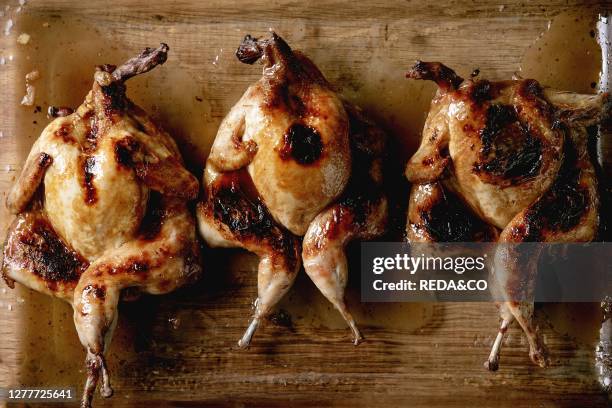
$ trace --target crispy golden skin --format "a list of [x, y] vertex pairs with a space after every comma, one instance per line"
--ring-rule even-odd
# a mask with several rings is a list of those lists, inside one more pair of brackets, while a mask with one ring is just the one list
[[123, 288], [154, 294], [170, 292], [198, 275], [200, 271], [195, 222], [186, 205], [187, 201], [197, 197], [200, 183], [183, 167], [182, 159], [174, 140], [126, 97], [124, 80], [147, 71], [165, 61], [168, 47], [163, 43], [158, 49], [148, 49], [118, 68], [107, 66], [98, 67], [92, 89], [81, 106], [73, 113], [66, 109], [60, 110], [67, 114], [52, 121], [34, 144], [19, 179], [8, 196], [7, 205], [18, 216], [9, 231], [2, 268], [3, 277], [11, 286], [15, 280], [31, 288], [65, 300], [73, 305], [75, 325], [81, 342], [87, 351], [87, 378], [81, 406], [89, 408], [99, 377], [103, 380], [100, 390], [105, 398], [113, 394], [104, 358], [117, 318], [117, 307]]
[[[303, 235], [314, 217], [341, 194], [349, 180], [351, 165], [349, 139], [348, 118], [342, 102], [313, 63], [300, 53], [292, 51], [282, 38], [274, 34], [270, 39], [257, 41], [248, 37], [243, 43], [238, 53], [242, 60], [250, 62], [244, 54], [252, 58], [261, 58], [264, 65], [262, 78], [250, 87], [222, 122], [206, 165], [220, 172], [231, 171], [246, 167], [260, 196], [274, 219], [294, 234]], [[250, 46], [255, 49], [247, 52]]]
[[[407, 74], [408, 78], [434, 80], [439, 87], [426, 122], [420, 147], [408, 163], [405, 176], [414, 184], [411, 194], [407, 228], [408, 239], [419, 242], [454, 241], [460, 234], [462, 240], [481, 240], [484, 232], [487, 240], [495, 240], [500, 228], [498, 243], [540, 242], [588, 242], [595, 238], [599, 225], [599, 200], [596, 175], [587, 150], [588, 127], [598, 124], [603, 116], [607, 95], [582, 95], [542, 88], [536, 81], [519, 79], [510, 81], [464, 80], [440, 63], [418, 62]], [[529, 298], [534, 288], [538, 253], [534, 253], [528, 266], [518, 262], [514, 246], [501, 245], [495, 256], [494, 274], [496, 289], [508, 301], [500, 304], [502, 324], [487, 363], [488, 369], [497, 370], [502, 337], [513, 318], [518, 321], [528, 338], [532, 361], [545, 367], [549, 362], [545, 345], [533, 320], [533, 303], [512, 300]], [[449, 207], [449, 196], [456, 204]]]
[[222, 122], [207, 162], [204, 180], [207, 197], [198, 205], [197, 214], [200, 232], [210, 246], [242, 247], [260, 256], [258, 272], [258, 296], [254, 316], [239, 345], [246, 348], [263, 318], [291, 287], [302, 261], [306, 271], [320, 290], [342, 314], [353, 331], [355, 342], [359, 342], [361, 335], [344, 302], [344, 291], [348, 274], [344, 246], [353, 239], [370, 239], [383, 233], [386, 224], [387, 203], [382, 191], [382, 159], [385, 135], [354, 106], [342, 101], [312, 62], [299, 52], [293, 51], [282, 38], [273, 33], [269, 39], [259, 40], [246, 36], [236, 53], [240, 61], [251, 64], [262, 58], [264, 69], [262, 78], [250, 87]]

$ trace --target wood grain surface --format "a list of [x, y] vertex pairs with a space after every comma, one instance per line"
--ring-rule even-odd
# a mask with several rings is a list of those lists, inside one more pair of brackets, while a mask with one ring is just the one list
[[[0, 200], [4, 199], [32, 143], [48, 121], [43, 112], [50, 103], [76, 105], [88, 89], [94, 64], [118, 60], [163, 40], [171, 46], [169, 63], [129, 85], [133, 97], [177, 136], [192, 170], [199, 174], [218, 123], [248, 85], [260, 76], [260, 67], [245, 66], [233, 59], [233, 51], [246, 33], [264, 35], [271, 27], [313, 59], [344, 95], [360, 104], [391, 134], [397, 147], [398, 181], [403, 163], [416, 146], [434, 86], [407, 82], [402, 75], [416, 59], [443, 61], [466, 76], [477, 67], [483, 76], [494, 79], [508, 78], [520, 68], [523, 57], [555, 15], [605, 11], [609, 2], [549, 1], [360, 1], [164, 1], [154, 5], [149, 0], [107, 1], [31, 0], [16, 14], [17, 1], [1, 1], [10, 7], [0, 19], [3, 26], [10, 15], [16, 24], [10, 35], [0, 34], [0, 56], [8, 62], [0, 66], [1, 117], [0, 128]], [[255, 258], [240, 250], [204, 250], [205, 277], [197, 284], [166, 296], [145, 298], [121, 306], [119, 324], [109, 357], [116, 395], [111, 400], [96, 399], [96, 407], [185, 406], [389, 406], [609, 407], [609, 397], [600, 391], [593, 366], [598, 314], [596, 305], [547, 305], [538, 309], [538, 317], [553, 357], [553, 366], [543, 370], [530, 364], [526, 340], [517, 327], [510, 329], [499, 372], [491, 373], [482, 368], [498, 324], [496, 306], [486, 303], [443, 303], [411, 306], [377, 305], [363, 310], [365, 342], [357, 347], [350, 344], [348, 330], [326, 315], [334, 313], [303, 275], [282, 307], [291, 318], [273, 320], [259, 330], [249, 351], [238, 351], [235, 344], [245, 328], [256, 289]], [[3, 283], [0, 289], [0, 386], [73, 386], [80, 392], [84, 355], [76, 337], [68, 306], [19, 287], [11, 291]], [[24, 92], [24, 75], [34, 68], [42, 72], [36, 103], [42, 112], [18, 105]], [[570, 85], [572, 90], [589, 91], [589, 76], [582, 71]], [[399, 212], [408, 192], [406, 183], [398, 182], [394, 195]], [[0, 231], [3, 237], [11, 219], [2, 202], [0, 209]], [[21, 31], [32, 35], [31, 44], [19, 46], [15, 39]], [[359, 253], [352, 249], [352, 265]]]

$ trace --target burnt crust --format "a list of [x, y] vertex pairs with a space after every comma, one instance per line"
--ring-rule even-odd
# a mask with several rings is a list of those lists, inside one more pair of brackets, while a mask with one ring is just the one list
[[95, 172], [96, 161], [94, 156], [81, 156], [83, 174], [82, 175], [82, 184], [84, 188], [84, 193], [85, 195], [84, 200], [87, 205], [91, 206], [95, 204], [98, 200], [98, 196], [96, 188], [94, 184]]
[[284, 135], [283, 144], [279, 150], [279, 156], [284, 160], [292, 159], [299, 164], [304, 165], [309, 165], [315, 163], [321, 158], [323, 151], [323, 145], [321, 137], [316, 129], [301, 123], [293, 123], [287, 130]]
[[146, 241], [151, 241], [159, 236], [164, 221], [167, 216], [167, 212], [162, 202], [162, 195], [155, 191], [151, 191], [149, 197], [146, 211], [141, 223], [138, 233], [139, 239]]
[[543, 150], [541, 138], [536, 129], [520, 121], [515, 107], [511, 105], [493, 104], [487, 108], [484, 127], [477, 131], [483, 145], [479, 153], [479, 161], [474, 163], [473, 170], [483, 179], [492, 183], [498, 184], [502, 187], [519, 184], [536, 176], [542, 168]]
[[18, 217], [14, 224], [18, 228], [12, 227], [4, 253], [4, 265], [3, 270], [10, 265], [15, 265], [23, 269], [27, 269], [42, 279], [50, 290], [56, 290], [59, 284], [75, 286], [81, 274], [88, 266], [88, 262], [72, 249], [58, 236], [49, 222], [40, 215], [27, 213]]
[[269, 237], [273, 231], [274, 227], [274, 223], [263, 203], [259, 200], [255, 201], [251, 201], [234, 185], [220, 187], [214, 195], [213, 203], [214, 213], [215, 217], [228, 227], [232, 233], [240, 237], [250, 236], [252, 235], [261, 238]]
[[473, 83], [469, 88], [468, 93], [469, 97], [473, 102], [477, 104], [481, 104], [492, 99], [496, 96], [496, 91], [494, 85], [490, 81], [486, 80], [480, 80]]
[[589, 212], [590, 206], [588, 187], [580, 183], [581, 173], [577, 148], [566, 136], [564, 150], [565, 154], [563, 162], [556, 178], [549, 190], [528, 209], [526, 210], [523, 223], [513, 229], [512, 236], [515, 241], [528, 242], [538, 242], [544, 240], [546, 231], [555, 231], [568, 232], [577, 226], [585, 215]]
[[120, 82], [114, 82], [110, 85], [101, 87], [101, 90], [104, 96], [101, 101], [105, 116], [111, 119], [119, 113], [125, 110], [130, 106], [130, 102], [127, 100], [125, 83]]
[[490, 233], [490, 227], [481, 220], [455, 195], [442, 187], [442, 193], [436, 201], [429, 203], [427, 207], [418, 209], [419, 217], [421, 221], [420, 225], [431, 237], [436, 242], [459, 242], [482, 241], [489, 241], [494, 238]]
[[291, 270], [299, 263], [298, 252], [300, 245], [298, 238], [276, 223], [263, 202], [257, 195], [253, 186], [245, 185], [249, 183], [251, 177], [239, 171], [222, 174], [209, 191], [208, 201], [204, 207], [217, 222], [225, 225], [234, 238], [243, 243], [254, 242], [259, 246], [268, 246], [273, 253], [282, 254]]
[[140, 149], [140, 145], [137, 141], [130, 137], [127, 137], [120, 140], [114, 141], [114, 145], [113, 148], [116, 162], [119, 166], [128, 168], [132, 168], [135, 164], [133, 158], [134, 154]]

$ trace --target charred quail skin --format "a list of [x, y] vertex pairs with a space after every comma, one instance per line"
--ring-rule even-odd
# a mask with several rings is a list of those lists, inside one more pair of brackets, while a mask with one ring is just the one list
[[[534, 79], [519, 79], [507, 81], [465, 80], [441, 63], [419, 61], [407, 74], [408, 78], [435, 81], [439, 88], [431, 104], [419, 149], [408, 162], [405, 175], [413, 184], [408, 215], [407, 240], [414, 242], [459, 241], [494, 241], [511, 244], [526, 242], [587, 242], [595, 239], [599, 223], [599, 197], [595, 172], [587, 149], [588, 127], [598, 124], [604, 113], [608, 94], [584, 95], [544, 88]], [[486, 365], [489, 370], [497, 370], [503, 336], [512, 320], [517, 320], [527, 337], [532, 361], [543, 367], [550, 363], [545, 344], [533, 318], [533, 303], [519, 300], [532, 298], [539, 253], [530, 254], [532, 261], [527, 266], [516, 261], [515, 245], [500, 245], [495, 255], [493, 273], [495, 286], [506, 301], [499, 304], [502, 322]], [[441, 234], [436, 224], [462, 226]]]
[[55, 119], [47, 126], [33, 146], [19, 178], [7, 197], [7, 207], [17, 216], [9, 230], [2, 266], [3, 279], [12, 287], [15, 281], [35, 290], [63, 299], [73, 306], [75, 324], [81, 343], [86, 349], [87, 379], [81, 405], [89, 408], [97, 385], [101, 378], [100, 393], [105, 397], [111, 397], [110, 377], [104, 357], [117, 321], [117, 306], [123, 290], [155, 294], [168, 293], [199, 275], [200, 267], [194, 219], [187, 207], [187, 201], [196, 199], [200, 184], [184, 167], [175, 141], [126, 96], [125, 80], [146, 72], [167, 60], [168, 45], [163, 44], [156, 49], [147, 49], [119, 67], [108, 65], [97, 67], [92, 88], [76, 111], [66, 108], [54, 110]]
[[387, 213], [387, 202], [381, 191], [382, 177], [381, 165], [385, 135], [354, 106], [339, 97], [313, 62], [300, 52], [292, 50], [280, 36], [272, 33], [269, 39], [245, 37], [236, 54], [241, 63], [252, 64], [261, 59], [264, 67], [262, 78], [250, 87], [222, 121], [207, 162], [204, 179], [206, 198], [198, 204], [197, 216], [202, 237], [212, 246], [242, 247], [259, 255], [258, 294], [254, 316], [239, 345], [248, 346], [255, 330], [271, 309], [291, 287], [302, 261], [306, 272], [318, 288], [343, 316], [352, 330], [355, 343], [359, 343], [362, 337], [343, 299], [348, 273], [344, 247], [350, 240], [374, 238], [384, 231]]

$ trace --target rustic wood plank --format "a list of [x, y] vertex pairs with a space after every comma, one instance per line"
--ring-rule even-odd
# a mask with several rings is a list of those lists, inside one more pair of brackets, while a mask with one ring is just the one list
[[[147, 0], [95, 1], [76, 6], [73, 0], [29, 1], [10, 36], [0, 35], [0, 56], [15, 55], [16, 61], [0, 66], [0, 85], [3, 101], [0, 147], [0, 189], [3, 201], [26, 152], [48, 120], [17, 104], [24, 92], [23, 75], [33, 68], [41, 68], [38, 103], [44, 108], [50, 104], [77, 104], [91, 82], [91, 66], [103, 62], [118, 62], [138, 49], [164, 39], [171, 47], [169, 63], [129, 85], [132, 96], [181, 139], [193, 171], [200, 171], [219, 121], [249, 83], [258, 78], [260, 68], [241, 65], [233, 59], [233, 51], [245, 33], [262, 35], [272, 26], [297, 48], [305, 50], [347, 97], [358, 102], [389, 131], [400, 148], [397, 170], [416, 145], [434, 87], [404, 80], [403, 73], [416, 58], [442, 60], [466, 76], [477, 66], [487, 78], [507, 78], [517, 70], [525, 52], [555, 14], [586, 8], [604, 9], [608, 2], [552, 1], [453, 2], [326, 1], [314, 6], [305, 2], [249, 0], [239, 3], [216, 0], [205, 2], [171, 1], [153, 6]], [[434, 406], [481, 406], [604, 407], [609, 399], [599, 390], [593, 369], [593, 338], [580, 332], [595, 329], [592, 316], [566, 333], [558, 327], [551, 327], [545, 317], [556, 309], [549, 305], [538, 313], [555, 360], [552, 368], [541, 371], [529, 362], [526, 342], [519, 329], [513, 327], [504, 349], [501, 371], [491, 375], [482, 366], [496, 330], [496, 308], [488, 303], [422, 305], [427, 315], [407, 314], [404, 322], [393, 321], [379, 326], [364, 308], [366, 343], [353, 348], [342, 325], [329, 324], [331, 309], [314, 294], [310, 305], [297, 293], [315, 293], [307, 279], [301, 279], [283, 305], [294, 317], [291, 327], [269, 323], [258, 334], [250, 351], [238, 351], [234, 345], [245, 327], [255, 292], [254, 256], [232, 251], [205, 251], [205, 278], [194, 286], [164, 297], [148, 297], [121, 307], [121, 318], [109, 358], [117, 395], [110, 401], [97, 401], [97, 406], [209, 406], [227, 405], [280, 406], [295, 405], [356, 406], [389, 405]], [[20, 288], [0, 293], [0, 385], [23, 383], [81, 386], [82, 355], [67, 306]], [[17, 32], [32, 33], [32, 43], [22, 49], [14, 43]], [[3, 234], [11, 218], [0, 205], [0, 230]], [[372, 311], [387, 315], [398, 306], [377, 305]], [[398, 184], [397, 197], [407, 194], [406, 184]], [[64, 30], [82, 31], [79, 36], [60, 34]], [[576, 305], [586, 314], [594, 309]], [[59, 90], [71, 88], [63, 97]]]

